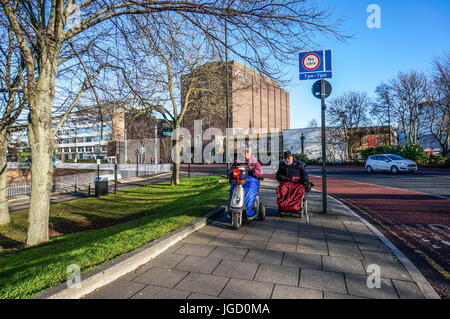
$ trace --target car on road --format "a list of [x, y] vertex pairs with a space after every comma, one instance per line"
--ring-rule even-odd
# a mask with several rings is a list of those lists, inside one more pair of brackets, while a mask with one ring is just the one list
[[418, 170], [418, 166], [414, 161], [406, 159], [398, 155], [392, 154], [377, 154], [369, 157], [365, 164], [365, 169], [370, 173], [376, 171], [389, 171], [395, 174], [402, 172], [413, 172]]

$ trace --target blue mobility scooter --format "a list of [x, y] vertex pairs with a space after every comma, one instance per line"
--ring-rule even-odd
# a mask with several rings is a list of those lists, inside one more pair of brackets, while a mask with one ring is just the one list
[[234, 164], [229, 172], [229, 180], [231, 185], [230, 192], [230, 199], [227, 208], [227, 212], [229, 212], [231, 216], [231, 223], [234, 229], [238, 230], [242, 224], [243, 220], [252, 220], [257, 218], [262, 221], [265, 220], [265, 213], [266, 207], [264, 203], [260, 202], [259, 193], [259, 181], [263, 180], [263, 176], [259, 179], [248, 174], [249, 170], [249, 166], [246, 164]]

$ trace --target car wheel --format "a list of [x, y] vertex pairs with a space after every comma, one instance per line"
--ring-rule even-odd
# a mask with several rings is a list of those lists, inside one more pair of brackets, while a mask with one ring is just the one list
[[396, 166], [392, 166], [391, 169], [392, 174], [397, 174], [398, 172], [398, 168]]
[[367, 166], [367, 171], [368, 173], [372, 173], [373, 171], [373, 170], [371, 166]]

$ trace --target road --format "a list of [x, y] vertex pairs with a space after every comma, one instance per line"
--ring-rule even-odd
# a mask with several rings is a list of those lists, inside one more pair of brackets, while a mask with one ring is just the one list
[[[339, 169], [331, 168], [327, 168], [327, 177], [344, 180], [373, 184], [382, 186], [391, 187], [416, 191], [433, 195], [445, 197], [450, 199], [450, 172], [444, 171], [440, 173], [436, 171], [420, 170], [414, 173], [408, 173], [396, 174], [380, 172], [372, 173], [367, 173], [363, 168], [343, 168]], [[308, 173], [311, 175], [321, 176], [322, 170], [319, 168], [312, 167], [307, 169]]]

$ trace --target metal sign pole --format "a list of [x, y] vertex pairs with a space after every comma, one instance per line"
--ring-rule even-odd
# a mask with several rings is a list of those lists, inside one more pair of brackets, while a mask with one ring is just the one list
[[323, 206], [323, 213], [327, 215], [327, 200], [326, 177], [326, 141], [325, 118], [326, 105], [325, 100], [331, 93], [331, 84], [324, 80], [332, 77], [332, 54], [331, 50], [317, 50], [315, 51], [299, 52], [299, 80], [305, 80], [320, 79], [313, 84], [312, 89], [313, 96], [321, 99], [321, 122], [322, 126], [321, 130], [322, 140], [322, 184]]
[[327, 212], [327, 200], [326, 177], [326, 147], [325, 142], [326, 144], [325, 127], [325, 109], [326, 111], [325, 98], [326, 94], [325, 89], [325, 80], [321, 79], [321, 114], [322, 136], [322, 189], [323, 213], [326, 214]]

